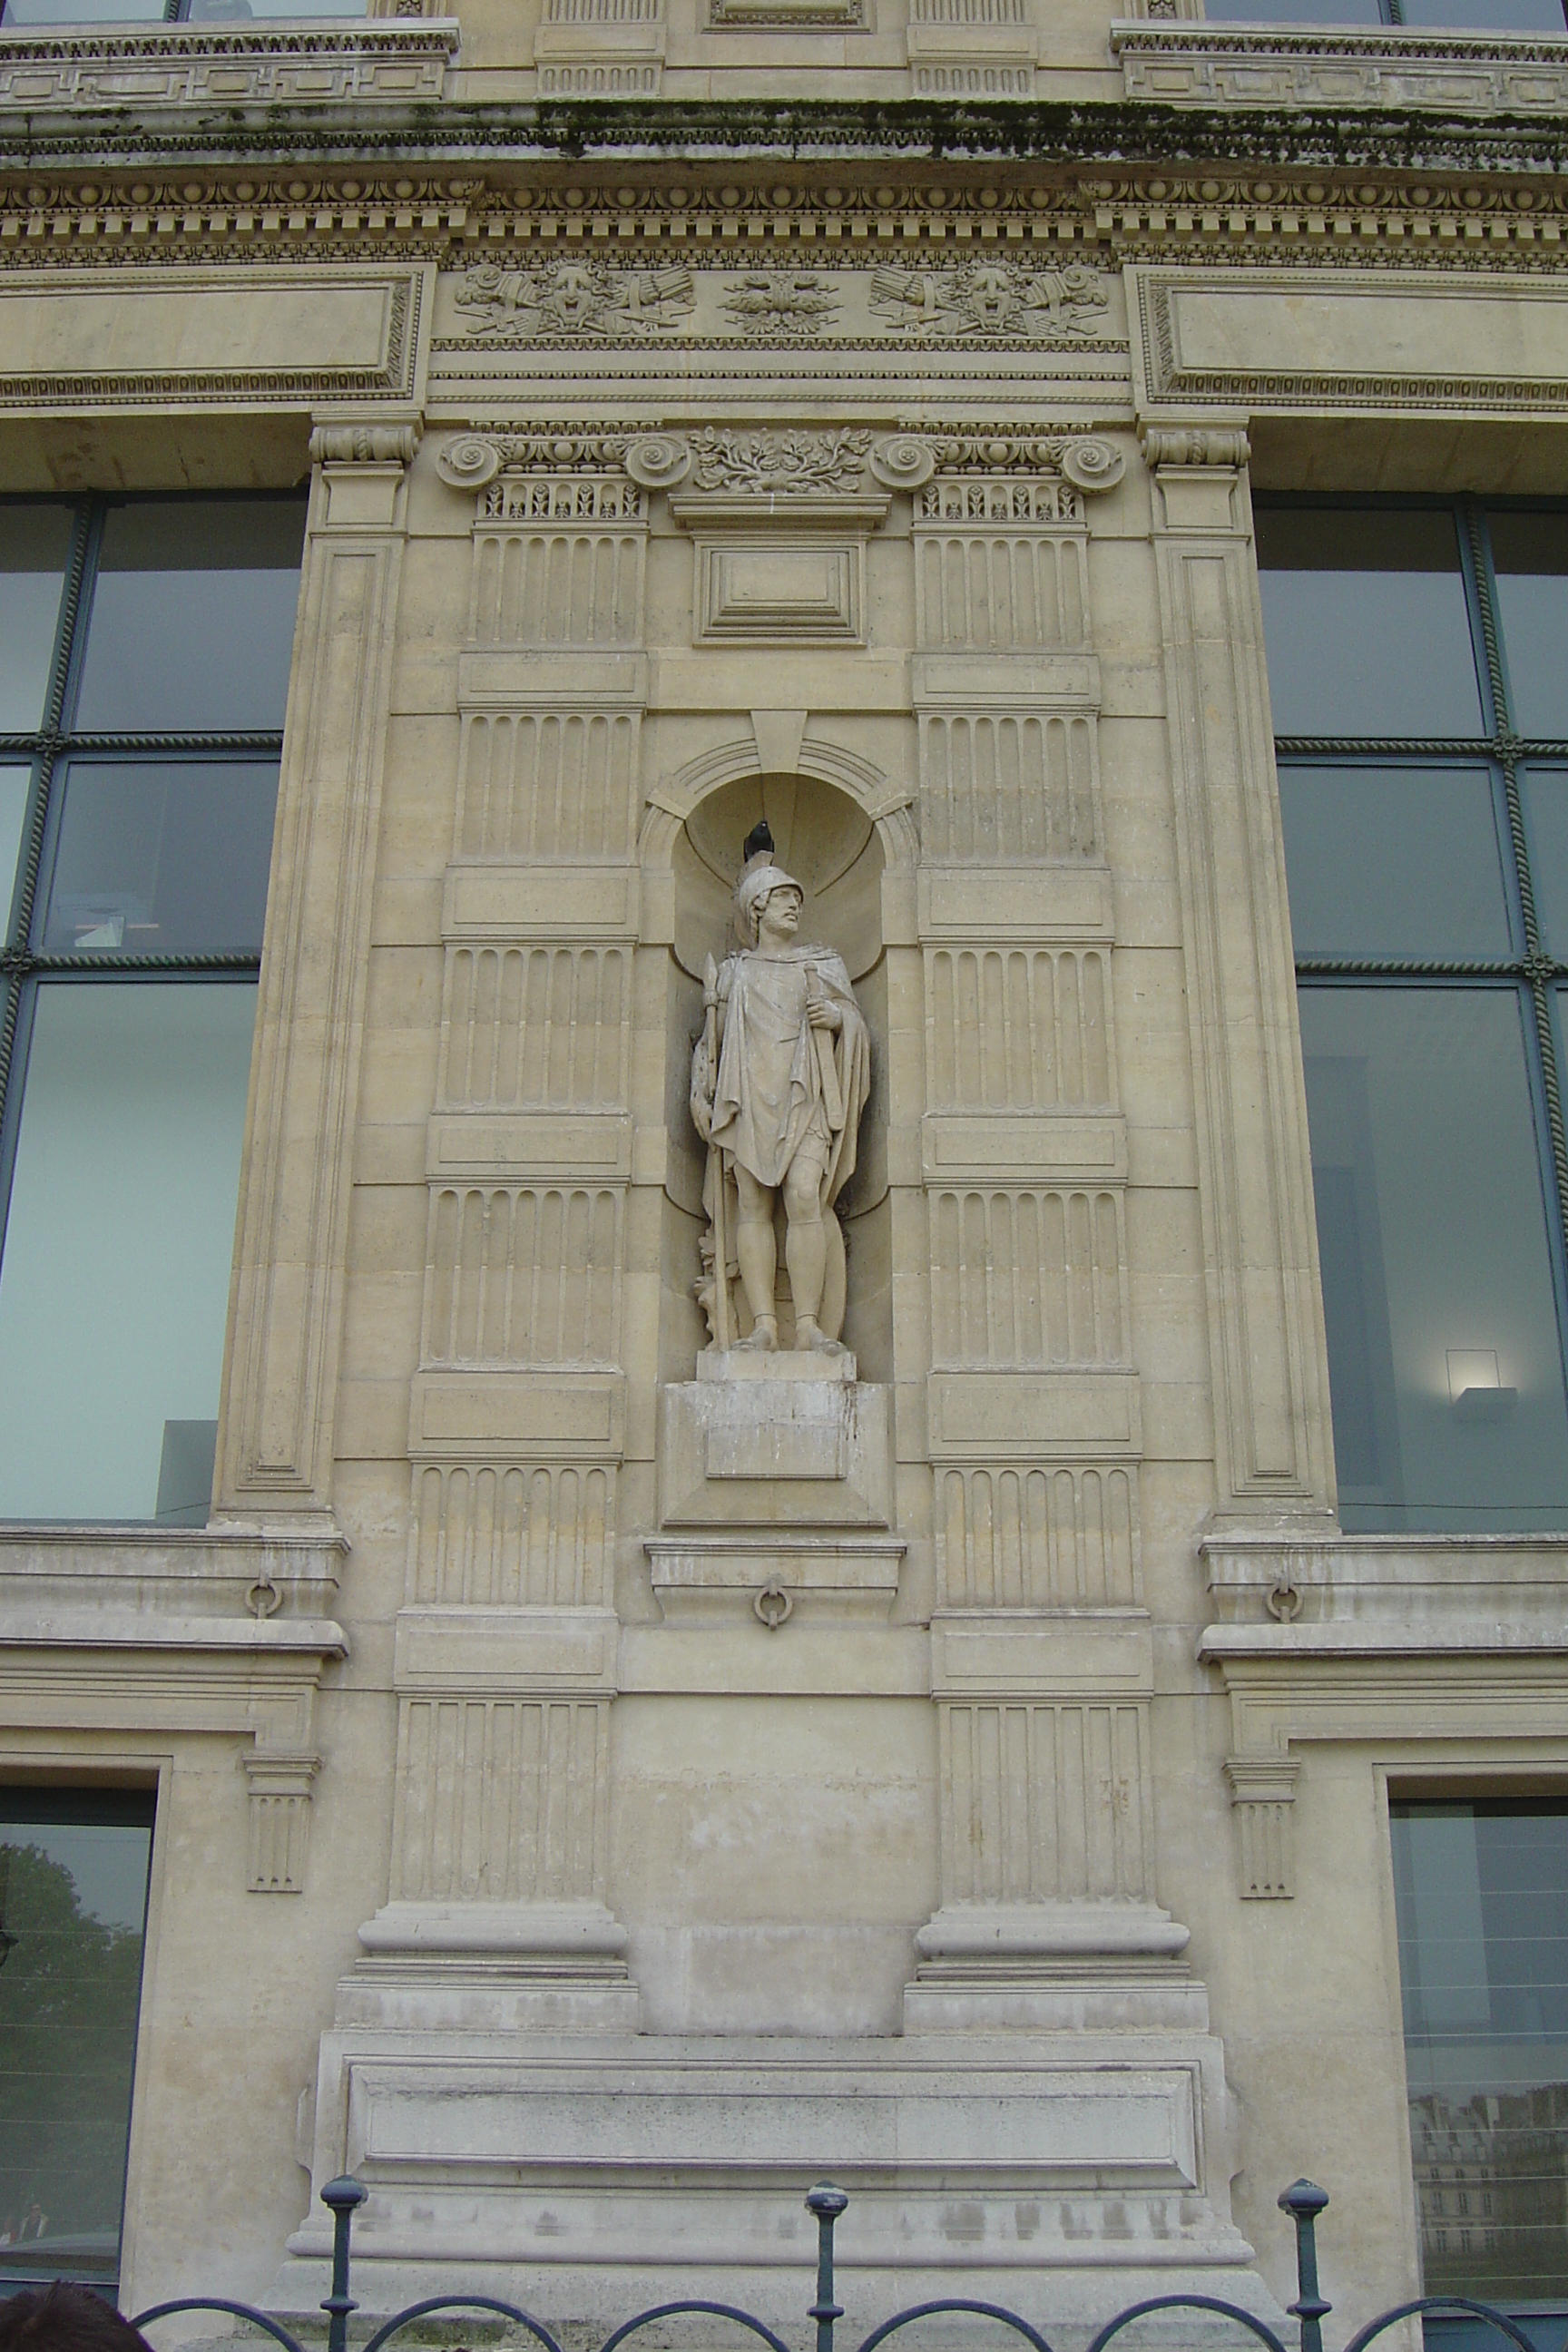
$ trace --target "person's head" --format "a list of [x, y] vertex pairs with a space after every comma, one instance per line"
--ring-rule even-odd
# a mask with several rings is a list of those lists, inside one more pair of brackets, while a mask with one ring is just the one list
[[0, 2302], [0, 2352], [153, 2352], [145, 2338], [102, 2297], [85, 2287], [58, 2281], [50, 2286], [26, 2292]]

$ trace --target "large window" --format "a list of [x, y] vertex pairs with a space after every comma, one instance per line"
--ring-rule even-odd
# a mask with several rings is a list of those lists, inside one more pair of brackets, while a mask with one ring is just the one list
[[1556, 1802], [1394, 1803], [1391, 1810], [1410, 2125], [1422, 2233], [1425, 2293], [1462, 2294], [1521, 2310], [1568, 2297], [1568, 1809]]
[[1568, 513], [1502, 506], [1258, 502], [1258, 539], [1305, 1063], [1342, 1520], [1352, 1530], [1568, 1528], [1568, 1409], [1563, 1375], [1565, 1151], [1558, 1079], [1557, 1006], [1568, 956]]
[[0, 1517], [206, 1521], [258, 966], [303, 526], [303, 501], [292, 498], [0, 504], [0, 898], [10, 917], [0, 969]]
[[1405, 26], [1415, 31], [1563, 35], [1567, 27], [1563, 0], [1206, 0], [1205, 14], [1209, 20], [1247, 26], [1334, 26], [1360, 29]]
[[113, 2289], [117, 2277], [153, 1816], [152, 1795], [68, 1792], [0, 1787], [0, 2290], [66, 2275]]
[[92, 24], [127, 26], [157, 22], [187, 22], [211, 24], [244, 24], [258, 20], [364, 17], [366, 0], [0, 0], [0, 26], [6, 30], [53, 29]]

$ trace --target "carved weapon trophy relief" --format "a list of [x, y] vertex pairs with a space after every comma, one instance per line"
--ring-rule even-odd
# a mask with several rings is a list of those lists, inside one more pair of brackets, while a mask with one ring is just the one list
[[734, 901], [737, 949], [718, 964], [710, 955], [704, 973], [704, 1021], [692, 1055], [689, 1109], [708, 1154], [703, 1199], [709, 1226], [700, 1244], [702, 1274], [695, 1288], [715, 1352], [776, 1353], [780, 1349], [777, 1223], [782, 1214], [795, 1352], [838, 1358], [846, 1307], [846, 1252], [834, 1204], [856, 1165], [858, 1129], [870, 1087], [869, 1035], [843, 959], [833, 948], [797, 940], [805, 891], [774, 860], [773, 838], [764, 819], [747, 836]]
[[933, 268], [890, 264], [866, 268], [695, 270], [679, 262], [642, 269], [617, 268], [585, 256], [516, 263], [476, 261], [457, 278], [452, 298], [462, 339], [437, 342], [445, 350], [475, 343], [501, 348], [635, 342], [720, 343], [763, 348], [798, 348], [820, 342], [890, 348], [994, 341], [1069, 349], [1125, 341], [1113, 329], [1110, 277], [1096, 261], [998, 257]]

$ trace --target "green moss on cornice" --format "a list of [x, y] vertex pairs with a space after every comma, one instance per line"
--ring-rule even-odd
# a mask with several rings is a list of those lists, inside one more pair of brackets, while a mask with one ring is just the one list
[[441, 167], [496, 163], [616, 167], [678, 163], [689, 174], [751, 158], [813, 166], [913, 163], [1046, 168], [1058, 174], [1085, 168], [1349, 171], [1405, 173], [1559, 175], [1568, 159], [1568, 123], [1513, 115], [1458, 116], [1412, 109], [1277, 110], [1177, 109], [1142, 103], [1042, 101], [989, 106], [931, 100], [689, 101], [656, 100], [552, 100], [506, 105], [421, 104], [404, 110], [279, 108], [154, 123], [136, 109], [15, 116], [0, 124], [0, 168], [127, 168], [182, 163], [423, 163]]

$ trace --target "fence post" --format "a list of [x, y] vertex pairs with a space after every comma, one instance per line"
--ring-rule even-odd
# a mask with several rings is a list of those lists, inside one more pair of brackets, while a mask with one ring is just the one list
[[808, 2315], [816, 2321], [816, 2352], [834, 2352], [834, 2329], [837, 2319], [843, 2315], [843, 2308], [834, 2301], [834, 2228], [837, 2218], [847, 2209], [847, 2196], [830, 2182], [816, 2183], [807, 2193], [805, 2204], [817, 2218], [819, 2236], [816, 2299]]
[[354, 2178], [345, 2174], [327, 2183], [321, 2193], [323, 2201], [334, 2214], [331, 2291], [320, 2307], [329, 2315], [328, 2352], [346, 2352], [348, 2315], [358, 2305], [349, 2293], [352, 2214], [365, 2200], [368, 2192]]
[[1300, 2320], [1301, 2352], [1322, 2352], [1321, 2321], [1332, 2307], [1320, 2294], [1315, 2240], [1315, 2220], [1331, 2200], [1326, 2191], [1303, 2178], [1295, 2181], [1278, 2197], [1278, 2207], [1290, 2215], [1295, 2223], [1297, 2242], [1298, 2298], [1287, 2309]]

